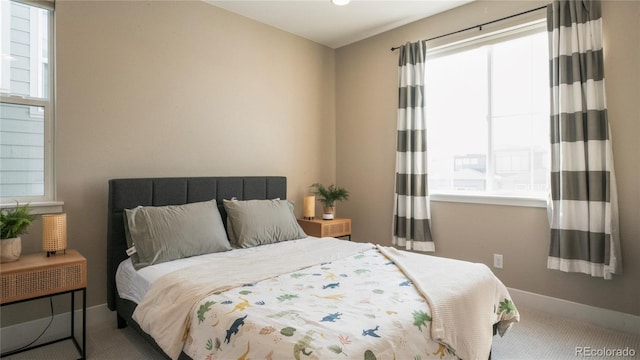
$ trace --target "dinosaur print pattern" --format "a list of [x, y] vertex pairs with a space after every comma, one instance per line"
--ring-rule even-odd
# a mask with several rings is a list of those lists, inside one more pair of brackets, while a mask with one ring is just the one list
[[375, 332], [379, 330], [379, 326], [376, 326], [375, 328], [362, 331], [362, 336], [380, 337], [377, 333]]
[[[257, 282], [249, 288], [240, 286], [205, 297], [195, 305], [190, 323], [191, 329], [182, 351], [194, 359], [292, 359], [300, 360], [349, 358], [382, 359], [436, 359], [449, 360], [457, 358], [444, 347], [431, 339], [431, 312], [426, 301], [398, 268], [375, 248], [359, 254]], [[494, 315], [498, 318], [518, 315], [510, 299], [503, 299], [502, 303], [496, 303]]]
[[338, 287], [339, 287], [340, 283], [338, 282], [334, 283], [332, 283], [325, 285], [323, 285], [322, 289], [334, 289]]
[[335, 321], [340, 319], [341, 313], [334, 313], [323, 317], [320, 321], [323, 322], [335, 322]]
[[311, 349], [311, 342], [314, 340], [311, 335], [313, 335], [314, 331], [309, 331], [304, 337], [296, 342], [293, 349], [293, 354], [296, 360], [301, 360], [301, 355], [309, 356], [314, 352]]
[[226, 332], [225, 343], [228, 345], [231, 339], [231, 335], [237, 334], [239, 330], [240, 326], [244, 325], [244, 321], [247, 317], [249, 315], [245, 315], [244, 317], [237, 318]]

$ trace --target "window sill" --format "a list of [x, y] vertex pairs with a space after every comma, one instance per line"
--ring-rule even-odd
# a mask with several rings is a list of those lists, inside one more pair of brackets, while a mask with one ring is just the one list
[[[40, 202], [29, 202], [30, 212], [31, 214], [36, 215], [52, 213], [59, 213], [63, 212], [64, 202], [60, 201], [44, 201]], [[0, 208], [3, 209], [13, 208], [16, 206], [15, 203], [1, 203]], [[23, 205], [21, 202], [19, 205]]]
[[429, 194], [430, 201], [445, 202], [451, 202], [495, 205], [516, 206], [546, 208], [547, 206], [547, 200], [539, 197], [505, 196], [501, 195], [459, 194], [439, 193]]

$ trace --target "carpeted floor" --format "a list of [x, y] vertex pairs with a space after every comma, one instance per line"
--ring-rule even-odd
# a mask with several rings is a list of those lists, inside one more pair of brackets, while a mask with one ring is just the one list
[[[503, 338], [495, 337], [492, 350], [492, 359], [512, 359], [516, 360], [525, 359], [537, 360], [568, 359], [579, 359], [583, 358], [594, 359], [640, 359], [640, 336], [607, 329], [589, 324], [555, 316], [531, 309], [519, 307], [521, 315], [521, 321], [513, 326]], [[612, 351], [618, 349], [632, 351], [636, 355], [631, 357], [613, 356], [597, 356], [605, 349]]]
[[[615, 331], [563, 318], [555, 317], [543, 312], [520, 307], [522, 321], [513, 326], [504, 338], [495, 337], [491, 359], [498, 360], [509, 360], [532, 359], [538, 360], [569, 359], [640, 359], [640, 336]], [[119, 330], [115, 328], [115, 314], [113, 323], [88, 328], [87, 337], [88, 359], [102, 360], [131, 359], [161, 359], [162, 357], [131, 328]], [[8, 357], [7, 360], [31, 359], [75, 359], [79, 356], [70, 340]], [[605, 350], [614, 355], [613, 351], [626, 349], [636, 356], [597, 356]]]

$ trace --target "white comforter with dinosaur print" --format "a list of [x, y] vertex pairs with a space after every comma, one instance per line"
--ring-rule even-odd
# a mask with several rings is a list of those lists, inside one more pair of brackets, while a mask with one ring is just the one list
[[[260, 251], [248, 251], [242, 262], [225, 262], [224, 257], [212, 264], [195, 266], [163, 277], [154, 284], [134, 313], [134, 318], [174, 360], [182, 350], [193, 359], [330, 359], [334, 358], [397, 359], [456, 358], [453, 352], [475, 358], [486, 358], [484, 348], [490, 348], [491, 337], [483, 339], [480, 352], [468, 352], [470, 343], [465, 340], [465, 331], [475, 335], [475, 329], [453, 329], [454, 339], [439, 336], [439, 342], [432, 340], [432, 316], [431, 303], [440, 307], [444, 300], [425, 298], [415, 285], [425, 280], [415, 275], [411, 281], [388, 256], [402, 258], [390, 249], [380, 248], [387, 256], [370, 244], [360, 244], [331, 239], [306, 239], [260, 247]], [[480, 317], [493, 323], [517, 321], [518, 315], [505, 290], [490, 304], [492, 308]], [[436, 333], [440, 335], [449, 320], [434, 319]], [[414, 264], [408, 264], [406, 271], [415, 271]], [[444, 317], [452, 315], [442, 311]], [[467, 296], [474, 292], [468, 289]]]

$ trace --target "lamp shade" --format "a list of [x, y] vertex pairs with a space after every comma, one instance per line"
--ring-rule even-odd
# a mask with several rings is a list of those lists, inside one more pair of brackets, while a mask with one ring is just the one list
[[46, 251], [48, 255], [57, 251], [67, 249], [67, 222], [65, 213], [60, 213], [58, 214], [47, 214], [42, 216], [43, 226], [43, 251]]
[[313, 219], [315, 216], [315, 196], [311, 195], [306, 195], [308, 196], [304, 196], [303, 211], [303, 215], [304, 219]]

